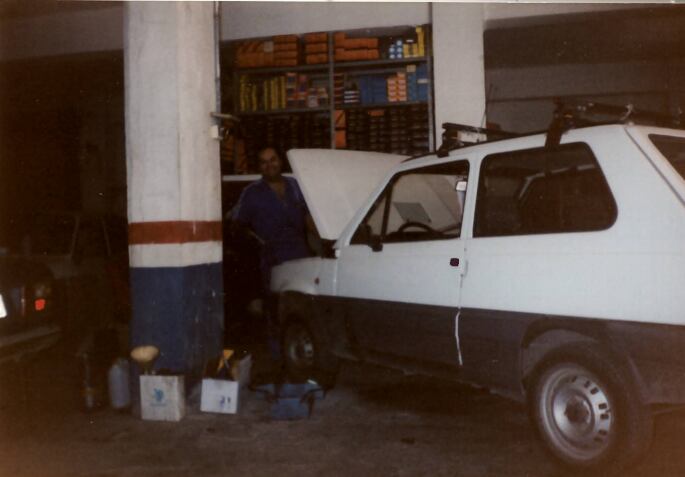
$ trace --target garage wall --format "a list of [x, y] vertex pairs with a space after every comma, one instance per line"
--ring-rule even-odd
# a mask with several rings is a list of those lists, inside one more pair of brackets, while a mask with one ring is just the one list
[[222, 40], [228, 40], [268, 36], [279, 34], [378, 27], [404, 25], [425, 24], [430, 22], [429, 16], [430, 4], [424, 3], [400, 2], [396, 3], [388, 2], [369, 3], [363, 2], [342, 3], [332, 2], [315, 3], [289, 2], [229, 2], [222, 4]]
[[0, 205], [22, 206], [28, 209], [79, 209], [125, 213], [126, 184], [124, 148], [123, 69], [121, 53], [111, 52], [52, 57], [41, 60], [20, 60], [0, 63], [0, 180]]
[[[222, 39], [227, 40], [271, 35], [280, 33], [359, 28], [431, 23], [430, 3], [398, 2], [377, 3], [365, 2], [343, 3], [332, 2], [318, 3], [274, 2], [222, 2]], [[115, 6], [53, 12], [49, 14], [0, 20], [0, 61], [23, 58], [61, 55], [87, 52], [117, 50], [123, 49], [123, 6]], [[495, 26], [502, 22], [520, 22], [543, 21], [545, 16], [630, 8], [628, 4], [540, 4], [472, 3], [483, 7], [483, 20], [490, 26]], [[626, 2], [638, 5], [657, 1], [651, 0], [645, 2]], [[454, 9], [469, 6], [465, 4], [453, 4]]]
[[535, 22], [535, 18], [520, 19], [530, 23], [517, 24], [510, 18], [494, 27], [489, 23], [484, 38], [486, 49], [485, 85], [487, 94], [487, 121], [501, 125], [506, 130], [525, 132], [544, 129], [551, 119], [555, 99], [582, 99], [618, 105], [632, 104], [640, 109], [667, 114], [677, 114], [679, 105], [685, 105], [685, 33], [682, 28], [685, 17], [685, 9], [680, 6], [661, 6], [657, 8], [645, 8], [643, 4], [641, 10], [629, 11], [622, 7], [620, 12], [546, 17], [545, 23]]
[[97, 52], [123, 49], [123, 7], [117, 6], [109, 8], [91, 8], [83, 10], [71, 10], [43, 15], [15, 18], [0, 21], [0, 61], [4, 61], [25, 58], [65, 55], [77, 53]]
[[503, 129], [518, 132], [524, 132], [544, 129], [548, 124], [554, 108], [553, 99], [573, 97], [620, 105], [632, 103], [635, 107], [658, 112], [677, 112], [673, 109], [679, 100], [685, 100], [682, 86], [685, 80], [685, 62], [677, 63], [647, 62], [580, 65], [549, 65], [536, 67], [488, 69], [486, 73], [487, 106], [488, 120], [501, 125]]
[[489, 3], [484, 5], [485, 11], [485, 19], [488, 23], [488, 27], [498, 26], [502, 24], [528, 24], [546, 21], [545, 16], [610, 11], [619, 9], [640, 8], [647, 4], [665, 3], [660, 0], [650, 0], [640, 1], [628, 0], [619, 4], [605, 2], [585, 3], [579, 2], [557, 3], [553, 2], [532, 4], [514, 3]]

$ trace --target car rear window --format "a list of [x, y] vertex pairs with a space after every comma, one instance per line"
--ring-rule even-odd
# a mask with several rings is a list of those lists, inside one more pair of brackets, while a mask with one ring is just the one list
[[614, 223], [617, 213], [616, 203], [594, 155], [586, 144], [574, 143], [551, 148], [542, 148], [514, 151], [487, 156], [482, 163], [477, 196], [474, 229], [474, 237], [559, 233], [589, 231], [606, 229]]
[[680, 175], [685, 179], [685, 138], [662, 135], [652, 134], [648, 136], [652, 142], [660, 152], [671, 164]]

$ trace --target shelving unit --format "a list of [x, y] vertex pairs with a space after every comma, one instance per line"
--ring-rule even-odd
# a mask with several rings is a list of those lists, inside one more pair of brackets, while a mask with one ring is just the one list
[[[432, 65], [429, 26], [401, 26], [397, 27], [283, 36], [227, 43], [222, 50], [222, 109], [240, 118], [240, 125], [233, 125], [244, 144], [245, 157], [240, 168], [233, 167], [221, 158], [223, 174], [256, 172], [256, 149], [266, 142], [284, 150], [299, 147], [341, 148], [400, 153], [409, 155], [423, 153], [434, 148], [435, 140], [432, 87]], [[298, 61], [298, 65], [278, 66], [274, 63]], [[413, 56], [391, 59], [399, 51]], [[326, 61], [315, 64], [300, 64], [306, 61]], [[372, 59], [358, 60], [360, 56], [376, 56]]]

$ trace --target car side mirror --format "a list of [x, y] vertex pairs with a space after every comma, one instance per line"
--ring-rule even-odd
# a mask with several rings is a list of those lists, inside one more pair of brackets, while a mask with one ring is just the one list
[[383, 250], [383, 244], [381, 238], [381, 236], [377, 235], [372, 235], [369, 240], [369, 244], [371, 248], [374, 252], [379, 252]]

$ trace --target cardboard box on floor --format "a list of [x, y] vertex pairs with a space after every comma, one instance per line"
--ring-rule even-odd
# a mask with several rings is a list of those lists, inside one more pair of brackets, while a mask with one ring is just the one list
[[[202, 382], [201, 402], [200, 411], [207, 412], [229, 414], [238, 413], [241, 390], [249, 384], [252, 361], [250, 354], [241, 359], [230, 364], [229, 376], [233, 379], [204, 378]], [[224, 355], [223, 366], [220, 363], [218, 373], [224, 367], [229, 367], [227, 359], [233, 353], [227, 354], [225, 351]]]
[[185, 416], [185, 385], [183, 376], [169, 375], [140, 375], [140, 382], [141, 416], [143, 420], [179, 421]]

